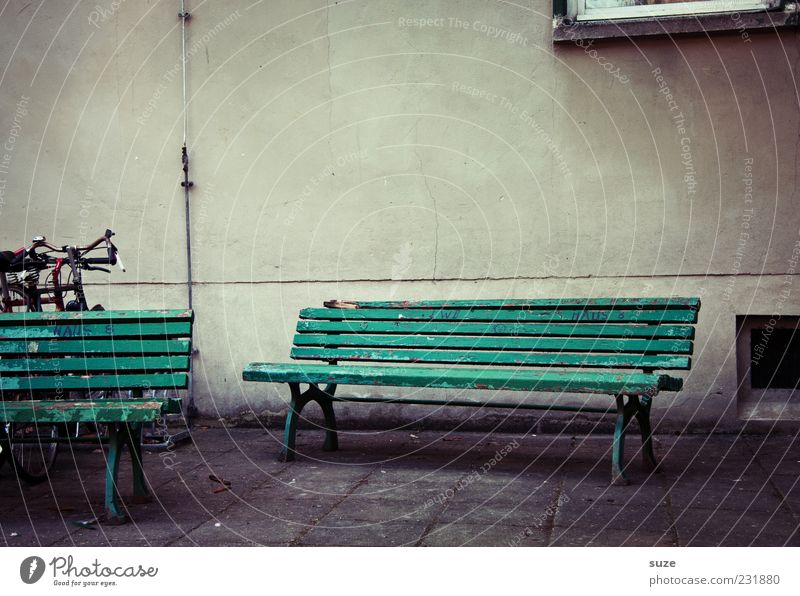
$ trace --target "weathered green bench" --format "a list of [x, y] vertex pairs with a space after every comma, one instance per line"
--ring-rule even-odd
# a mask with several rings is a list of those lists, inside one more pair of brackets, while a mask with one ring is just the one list
[[[652, 446], [650, 418], [651, 399], [660, 391], [679, 391], [683, 379], [653, 371], [689, 370], [699, 298], [613, 298], [605, 299], [560, 299], [393, 302], [325, 302], [326, 308], [302, 309], [290, 357], [297, 360], [322, 360], [329, 364], [297, 364], [252, 363], [243, 370], [243, 380], [289, 384], [291, 401], [286, 421], [282, 458], [294, 459], [297, 422], [306, 403], [316, 401], [324, 412], [326, 431], [324, 450], [335, 450], [338, 446], [333, 402], [378, 402], [543, 409], [617, 414], [612, 451], [612, 483], [625, 483], [623, 456], [625, 429], [634, 416], [640, 425], [645, 465], [654, 471], [657, 465]], [[609, 394], [615, 396], [615, 409], [548, 404], [456, 399], [446, 401], [414, 398], [400, 400], [381, 397], [336, 397], [335, 392], [338, 384], [524, 391], [528, 392]], [[331, 366], [346, 361], [357, 362], [403, 363], [395, 366], [358, 364]], [[301, 382], [310, 386], [301, 393]], [[420, 366], [442, 364], [448, 367]]]
[[[105, 488], [106, 520], [111, 523], [122, 523], [126, 519], [119, 501], [117, 477], [122, 448], [127, 445], [132, 459], [133, 481], [133, 502], [147, 501], [149, 494], [142, 465], [141, 436], [143, 423], [160, 420], [165, 413], [180, 413], [179, 399], [142, 397], [146, 389], [186, 389], [190, 366], [193, 313], [189, 310], [108, 310], [110, 311], [11, 313], [0, 315], [0, 421], [4, 422], [0, 438], [6, 457], [15, 445], [34, 444], [33, 450], [53, 449], [57, 443], [80, 440], [60, 433], [30, 432], [31, 438], [26, 438], [26, 432], [7, 432], [17, 424], [28, 429], [50, 428], [59, 429], [68, 423], [87, 422], [108, 425], [108, 451]], [[105, 399], [97, 399], [97, 391], [107, 391]], [[134, 397], [114, 395], [118, 391], [130, 392]]]

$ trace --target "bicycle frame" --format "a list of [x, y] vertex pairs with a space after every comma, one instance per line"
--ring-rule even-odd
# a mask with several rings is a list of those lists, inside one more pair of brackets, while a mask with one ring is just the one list
[[[23, 283], [14, 284], [13, 289], [23, 297], [12, 299], [7, 274], [0, 274], [0, 294], [2, 298], [2, 312], [13, 312], [14, 307], [21, 307], [31, 311], [41, 311], [44, 304], [54, 304], [56, 311], [65, 311], [69, 306], [65, 304], [64, 295], [74, 291], [78, 310], [89, 310], [82, 282], [82, 268], [92, 269], [97, 263], [113, 265], [118, 263], [118, 255], [115, 247], [109, 238], [115, 234], [110, 230], [106, 230], [106, 234], [85, 247], [65, 246], [60, 249], [48, 243], [42, 238], [37, 238], [26, 252], [36, 259], [44, 259], [45, 264], [52, 265], [52, 272], [49, 276], [52, 280], [52, 285], [48, 287]], [[109, 251], [109, 257], [101, 259], [89, 259], [84, 256], [104, 243]], [[65, 263], [70, 268], [72, 279], [70, 284], [62, 284], [62, 274]], [[48, 255], [36, 255], [36, 248], [44, 248], [51, 252], [65, 253], [64, 257], [55, 257]], [[15, 251], [16, 256], [25, 251], [24, 247]], [[120, 267], [124, 270], [119, 260]]]
[[57, 311], [65, 311], [64, 294], [70, 291], [74, 291], [82, 297], [85, 306], [85, 297], [81, 287], [77, 284], [62, 285], [61, 280], [62, 269], [66, 258], [56, 258], [52, 274], [53, 286], [45, 288], [38, 287], [32, 288], [22, 284], [13, 287], [21, 293], [23, 298], [11, 299], [9, 283], [5, 274], [0, 275], [0, 289], [3, 305], [2, 312], [13, 312], [14, 307], [21, 307], [33, 311], [41, 311], [44, 304], [54, 304]]

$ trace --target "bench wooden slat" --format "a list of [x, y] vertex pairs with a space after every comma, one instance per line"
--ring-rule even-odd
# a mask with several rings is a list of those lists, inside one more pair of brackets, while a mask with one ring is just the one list
[[110, 323], [157, 322], [168, 322], [193, 321], [193, 310], [114, 310], [69, 312], [65, 311], [39, 312], [3, 313], [0, 317], [0, 326], [39, 325], [47, 325], [55, 323], [77, 324], [83, 321], [91, 323]]
[[635, 322], [648, 323], [695, 323], [697, 319], [697, 309], [631, 310], [617, 310], [561, 309], [557, 310], [493, 309], [426, 309], [422, 308], [392, 309], [367, 308], [363, 309], [317, 308], [305, 308], [300, 311], [300, 317], [304, 319], [333, 320], [399, 320], [422, 321], [526, 322], [548, 322], [625, 323]]
[[93, 340], [62, 340], [6, 341], [0, 342], [0, 354], [27, 354], [31, 355], [48, 354], [165, 354], [173, 355], [189, 353], [191, 343], [189, 339], [145, 340]]
[[588, 367], [686, 370], [690, 369], [690, 358], [685, 356], [622, 354], [565, 354], [482, 351], [418, 350], [390, 349], [293, 347], [289, 355], [294, 359], [307, 360], [404, 362], [415, 363], [490, 364], [512, 366]]
[[189, 376], [185, 373], [168, 373], [164, 374], [98, 375], [87, 376], [68, 375], [28, 377], [0, 376], [0, 391], [77, 390], [96, 390], [107, 389], [111, 390], [144, 389], [181, 389], [186, 388]]
[[692, 342], [687, 340], [600, 339], [508, 337], [438, 336], [416, 335], [400, 335], [310, 334], [297, 334], [294, 339], [295, 346], [349, 346], [372, 347], [419, 347], [433, 350], [444, 348], [511, 350], [593, 352], [689, 354], [692, 350]]
[[694, 335], [694, 327], [685, 325], [588, 324], [506, 323], [441, 322], [435, 321], [425, 322], [403, 321], [372, 321], [366, 320], [348, 321], [299, 320], [296, 328], [298, 333], [340, 333], [437, 334], [499, 336], [544, 336], [567, 337], [670, 338], [692, 339]]
[[586, 405], [560, 405], [551, 403], [547, 404], [530, 403], [523, 401], [501, 401], [493, 399], [488, 402], [482, 400], [456, 399], [430, 399], [415, 397], [408, 399], [399, 399], [395, 397], [369, 396], [332, 396], [331, 400], [335, 403], [371, 403], [386, 404], [411, 403], [418, 405], [474, 407], [485, 407], [522, 410], [539, 410], [610, 414], [616, 412], [614, 408], [604, 408]]
[[11, 358], [0, 359], [0, 372], [4, 375], [14, 374], [25, 375], [31, 374], [56, 373], [64, 374], [73, 373], [99, 373], [119, 370], [126, 373], [135, 372], [150, 372], [169, 371], [184, 372], [189, 370], [189, 356], [148, 356], [146, 357], [100, 357], [86, 358], [78, 357], [35, 359], [25, 358], [9, 359]]
[[0, 341], [20, 339], [22, 340], [49, 339], [57, 340], [75, 338], [121, 338], [162, 337], [166, 338], [187, 337], [191, 335], [191, 322], [137, 323], [98, 324], [80, 323], [39, 326], [8, 326], [0, 327]]
[[0, 415], [3, 421], [21, 423], [33, 422], [44, 423], [87, 422], [109, 423], [114, 422], [145, 422], [158, 419], [166, 402], [162, 400], [123, 400], [109, 399], [105, 400], [87, 401], [48, 400], [0, 402]]
[[528, 371], [488, 368], [449, 368], [366, 366], [330, 366], [322, 364], [289, 364], [253, 363], [244, 368], [243, 379], [247, 381], [313, 383], [327, 383], [361, 385], [505, 390], [542, 391], [551, 392], [624, 394], [633, 395], [652, 395], [661, 390], [679, 390], [683, 380], [664, 375], [636, 373]]
[[450, 309], [465, 308], [469, 309], [484, 308], [532, 308], [545, 309], [587, 307], [594, 308], [635, 309], [700, 308], [700, 299], [695, 297], [656, 297], [654, 298], [575, 298], [553, 299], [505, 299], [483, 300], [435, 300], [413, 301], [345, 301], [333, 300], [325, 302], [325, 306], [335, 308], [409, 308]]

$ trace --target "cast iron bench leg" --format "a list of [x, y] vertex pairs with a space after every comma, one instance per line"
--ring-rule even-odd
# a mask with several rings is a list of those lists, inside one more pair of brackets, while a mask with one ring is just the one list
[[647, 396], [628, 396], [628, 402], [624, 404], [624, 396], [616, 396], [617, 410], [617, 416], [612, 451], [612, 485], [624, 485], [629, 484], [624, 474], [625, 467], [624, 460], [624, 450], [625, 432], [633, 417], [637, 419], [640, 429], [642, 440], [642, 452], [645, 469], [655, 472], [659, 471], [653, 448], [650, 420], [651, 397]]
[[107, 460], [105, 495], [105, 499], [106, 523], [114, 525], [125, 523], [128, 520], [123, 512], [119, 501], [118, 486], [117, 482], [120, 458], [123, 447], [127, 442], [126, 433], [126, 424], [118, 423], [113, 423], [109, 425], [109, 448]]
[[637, 410], [636, 404], [629, 397], [627, 405], [623, 395], [616, 395], [617, 415], [615, 429], [612, 446], [612, 476], [611, 481], [612, 485], [626, 485], [629, 483], [624, 473], [625, 468], [624, 459], [624, 451], [625, 433], [630, 422]]
[[323, 448], [324, 451], [334, 451], [338, 450], [338, 438], [337, 427], [332, 397], [335, 393], [336, 389], [336, 384], [328, 384], [323, 391], [316, 388], [319, 395], [318, 402], [324, 414], [325, 426], [325, 438]]
[[125, 433], [129, 451], [132, 460], [133, 494], [132, 502], [138, 504], [152, 502], [152, 497], [147, 486], [143, 467], [141, 439], [142, 439], [142, 423], [125, 425]]
[[294, 461], [296, 453], [295, 449], [297, 426], [301, 413], [308, 402], [315, 401], [319, 404], [323, 412], [325, 420], [325, 441], [323, 447], [324, 451], [333, 451], [338, 449], [338, 437], [332, 397], [336, 389], [336, 384], [326, 386], [324, 392], [317, 385], [311, 384], [306, 392], [301, 393], [299, 383], [289, 383], [291, 394], [291, 400], [285, 424], [283, 446], [279, 460], [285, 462]]
[[299, 383], [289, 383], [291, 394], [291, 400], [287, 414], [284, 432], [284, 444], [279, 459], [284, 462], [294, 461], [295, 457], [295, 445], [297, 425], [302, 410], [307, 402], [304, 398], [304, 395], [300, 392]]
[[660, 472], [659, 467], [654, 454], [652, 438], [652, 433], [650, 421], [651, 396], [642, 396], [636, 403], [637, 407], [636, 414], [637, 421], [639, 425], [642, 439], [642, 450], [645, 469], [654, 472]]
[[113, 525], [125, 523], [127, 519], [120, 503], [118, 485], [118, 475], [121, 456], [124, 447], [127, 446], [132, 460], [133, 490], [133, 497], [132, 502], [137, 503], [149, 502], [151, 498], [145, 479], [142, 461], [141, 439], [142, 427], [140, 423], [131, 424], [127, 423], [111, 423], [109, 427], [109, 447], [106, 476], [105, 499], [106, 523]]

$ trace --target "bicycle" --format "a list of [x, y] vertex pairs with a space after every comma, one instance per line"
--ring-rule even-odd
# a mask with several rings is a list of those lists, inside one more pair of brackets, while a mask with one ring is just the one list
[[[31, 247], [0, 252], [0, 312], [31, 311], [42, 311], [45, 305], [53, 305], [57, 311], [80, 311], [89, 310], [83, 285], [82, 271], [102, 271], [110, 274], [110, 270], [97, 265], [117, 265], [124, 272], [124, 267], [117, 248], [111, 240], [115, 233], [108, 228], [104, 235], [85, 247], [69, 246], [57, 247], [47, 242], [44, 236], [33, 237]], [[99, 248], [104, 245], [108, 256], [99, 258], [86, 256]], [[41, 288], [39, 283], [42, 271], [53, 268]], [[63, 283], [62, 278], [65, 264], [69, 270], [67, 283]], [[65, 294], [73, 292], [75, 297], [65, 303]], [[99, 310], [103, 306], [97, 305], [92, 309]]]
[[[85, 247], [69, 246], [57, 247], [47, 242], [44, 236], [33, 237], [31, 247], [0, 253], [0, 312], [38, 312], [51, 305], [58, 311], [90, 311], [84, 290], [82, 272], [98, 270], [111, 273], [100, 265], [117, 265], [125, 271], [116, 246], [111, 241], [114, 232], [108, 228], [104, 235]], [[0, 466], [5, 458], [11, 463], [19, 477], [32, 485], [45, 480], [56, 459], [59, 441], [64, 435], [68, 438], [71, 433], [65, 426], [52, 424], [19, 424], [9, 423], [0, 430]], [[89, 253], [99, 249], [102, 244], [107, 250], [107, 257], [89, 257]], [[94, 399], [106, 399], [109, 391], [91, 393]], [[42, 288], [39, 284], [42, 272], [51, 269]], [[11, 399], [24, 400], [28, 395], [14, 392]], [[65, 284], [62, 279], [65, 264], [70, 271]], [[65, 302], [68, 292], [74, 292], [74, 298]], [[96, 305], [90, 310], [103, 310], [102, 305]], [[75, 429], [76, 438], [80, 433], [80, 424]], [[102, 431], [97, 427], [98, 438]]]

